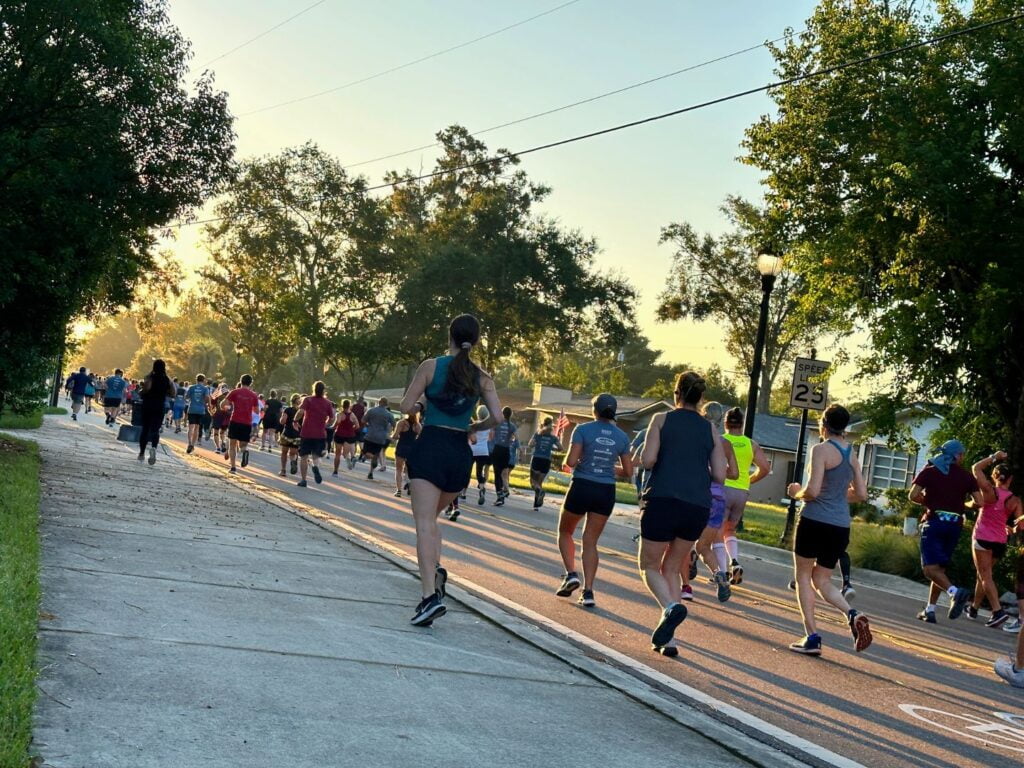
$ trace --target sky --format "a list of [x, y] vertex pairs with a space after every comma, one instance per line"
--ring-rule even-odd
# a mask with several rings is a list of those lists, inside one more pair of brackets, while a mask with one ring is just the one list
[[[238, 158], [261, 156], [312, 140], [347, 165], [431, 143], [437, 130], [457, 122], [474, 131], [569, 103], [757, 45], [802, 27], [814, 6], [813, 0], [630, 0], [520, 0], [514, 3], [491, 0], [378, 1], [326, 0], [250, 44], [231, 50], [314, 4], [314, 0], [170, 0], [170, 18], [194, 46], [194, 71], [213, 70], [217, 87], [226, 91], [236, 122]], [[553, 189], [542, 212], [597, 239], [601, 249], [597, 267], [625, 275], [639, 291], [638, 322], [666, 362], [737, 367], [724, 349], [720, 330], [712, 324], [657, 323], [654, 310], [670, 273], [671, 248], [657, 244], [661, 227], [687, 220], [699, 230], [717, 234], [728, 226], [718, 207], [728, 194], [759, 198], [758, 172], [736, 161], [745, 128], [774, 106], [763, 94], [524, 157], [521, 168]], [[763, 48], [631, 91], [483, 135], [488, 147], [517, 150], [675, 109], [772, 81], [772, 56]], [[264, 108], [341, 86], [487, 34], [560, 6], [564, 7], [483, 40], [357, 85], [274, 109]], [[431, 170], [435, 154], [424, 151], [355, 168], [375, 183], [391, 169]], [[171, 247], [190, 274], [205, 258], [198, 227], [183, 227]]]

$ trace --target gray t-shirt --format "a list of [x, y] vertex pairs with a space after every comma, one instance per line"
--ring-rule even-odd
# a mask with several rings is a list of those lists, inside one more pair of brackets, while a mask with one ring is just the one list
[[388, 441], [395, 425], [396, 421], [394, 417], [385, 406], [377, 406], [368, 410], [364, 415], [363, 420], [367, 430], [365, 440], [374, 443], [382, 445]]

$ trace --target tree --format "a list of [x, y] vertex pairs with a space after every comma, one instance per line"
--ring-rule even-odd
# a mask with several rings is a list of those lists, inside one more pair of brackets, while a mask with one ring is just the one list
[[218, 220], [205, 229], [213, 262], [202, 274], [217, 285], [211, 306], [231, 321], [240, 348], [252, 354], [264, 376], [293, 348], [301, 347], [308, 381], [322, 376], [326, 367], [325, 349], [347, 332], [354, 317], [364, 324], [375, 322], [393, 300], [401, 257], [384, 246], [386, 219], [382, 205], [367, 194], [365, 178], [349, 176], [339, 161], [310, 143], [273, 156], [243, 162], [239, 175], [215, 209]]
[[[745, 161], [764, 171], [768, 203], [799, 245], [789, 266], [804, 278], [811, 301], [827, 303], [866, 325], [872, 349], [862, 364], [868, 377], [884, 373], [889, 384], [883, 394], [890, 410], [917, 399], [971, 402], [979, 413], [991, 415], [1011, 435], [1010, 452], [1019, 477], [1024, 459], [1024, 305], [1020, 287], [1024, 282], [1024, 121], [1019, 84], [1024, 81], [1024, 42], [1019, 23], [1005, 24], [774, 89], [777, 115], [763, 117], [746, 131]], [[827, 1], [818, 5], [803, 34], [772, 50], [780, 77], [789, 78], [1017, 13], [1021, 4], [1007, 0], [980, 0], [968, 6], [940, 1], [932, 17], [910, 2]]]
[[117, 368], [127, 370], [127, 366], [143, 343], [131, 314], [124, 313], [104, 320], [84, 340], [80, 349], [75, 355], [74, 363], [68, 366], [70, 370], [75, 370], [80, 366], [86, 366], [89, 370], [109, 374]]
[[[752, 368], [762, 294], [760, 277], [756, 268], [757, 249], [771, 241], [776, 249], [783, 245], [772, 229], [772, 223], [763, 210], [738, 197], [729, 197], [721, 209], [732, 225], [732, 230], [716, 238], [709, 234], [701, 235], [688, 223], [674, 223], [662, 228], [660, 242], [674, 245], [672, 281], [660, 297], [657, 318], [662, 321], [692, 320], [697, 321], [712, 320], [725, 330], [725, 349], [748, 370]], [[770, 413], [771, 392], [780, 369], [811, 345], [817, 337], [834, 329], [833, 318], [822, 306], [804, 303], [805, 281], [799, 274], [786, 270], [777, 277], [771, 299], [757, 407], [759, 413]]]
[[34, 407], [40, 386], [65, 342], [68, 327], [75, 316], [108, 311], [131, 304], [135, 287], [148, 280], [160, 281], [160, 269], [152, 230], [184, 216], [229, 174], [234, 140], [224, 94], [215, 91], [209, 74], [185, 89], [189, 46], [167, 19], [165, 0], [82, 0], [72, 5], [56, 0], [24, 0], [0, 4], [0, 244], [0, 313], [10, 321], [0, 326], [0, 409]]
[[[178, 314], [172, 316], [161, 314], [151, 320], [141, 334], [141, 345], [126, 370], [130, 376], [140, 377], [151, 371], [152, 359], [161, 358], [166, 362], [169, 375], [191, 381], [198, 372], [212, 378], [221, 378], [234, 371], [225, 371], [228, 360], [235, 361], [234, 345], [231, 341], [227, 322], [211, 313], [203, 300], [193, 294], [185, 297], [180, 306]], [[253, 361], [246, 359], [245, 363], [247, 370]]]
[[[734, 381], [724, 373], [718, 365], [712, 365], [703, 373], [707, 386], [704, 396], [705, 401], [715, 401], [727, 406], [739, 405], [741, 401]], [[675, 378], [680, 373], [692, 368], [684, 365], [679, 367], [669, 378], [657, 380], [648, 390], [643, 393], [644, 397], [663, 399], [673, 403]]]
[[402, 237], [407, 273], [398, 291], [391, 321], [403, 330], [406, 353], [418, 359], [446, 345], [445, 332], [450, 318], [466, 311], [477, 315], [483, 326], [482, 362], [487, 369], [512, 360], [529, 364], [538, 362], [548, 350], [568, 350], [586, 340], [618, 347], [625, 339], [631, 324], [635, 292], [622, 278], [599, 273], [593, 266], [598, 247], [592, 239], [538, 215], [534, 208], [551, 190], [532, 181], [502, 149], [493, 155], [461, 126], [452, 126], [436, 135], [444, 151], [436, 167], [437, 176], [392, 205], [392, 232]]
[[617, 394], [640, 395], [661, 381], [666, 381], [672, 377], [673, 366], [657, 362], [663, 353], [650, 347], [650, 341], [637, 329], [633, 329], [621, 347], [609, 348], [599, 343], [580, 342], [569, 352], [549, 352], [538, 366], [531, 371], [534, 380], [552, 386], [566, 388], [578, 393], [589, 393], [607, 391]]

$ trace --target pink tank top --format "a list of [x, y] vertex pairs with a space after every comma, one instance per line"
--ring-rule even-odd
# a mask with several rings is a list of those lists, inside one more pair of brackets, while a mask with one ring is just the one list
[[1006, 527], [1009, 513], [1006, 508], [1006, 503], [1013, 494], [1009, 489], [995, 488], [996, 500], [983, 507], [976, 522], [973, 533], [973, 538], [977, 540], [1000, 543], [1006, 543], [1008, 538]]

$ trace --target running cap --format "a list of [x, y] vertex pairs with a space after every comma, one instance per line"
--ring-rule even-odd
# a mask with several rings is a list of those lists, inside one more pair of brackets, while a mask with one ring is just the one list
[[601, 393], [593, 398], [592, 402], [594, 412], [603, 417], [614, 419], [617, 411], [617, 401], [615, 397], [608, 393]]

